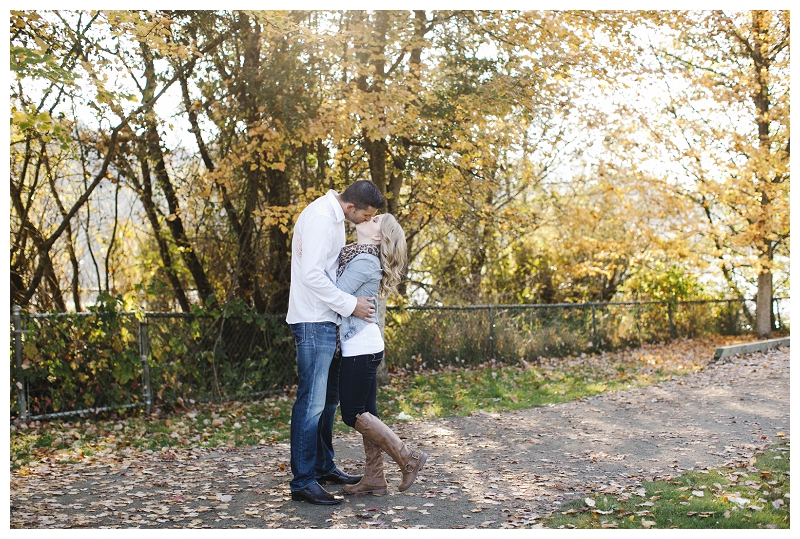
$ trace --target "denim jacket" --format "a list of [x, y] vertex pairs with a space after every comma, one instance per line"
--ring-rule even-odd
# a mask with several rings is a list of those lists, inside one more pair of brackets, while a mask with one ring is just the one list
[[[341, 290], [355, 296], [363, 296], [376, 297], [382, 276], [380, 261], [376, 256], [365, 253], [361, 253], [354, 257], [347, 265], [345, 270], [335, 284]], [[369, 323], [355, 316], [342, 317], [340, 329], [340, 339], [348, 340], [362, 329]]]

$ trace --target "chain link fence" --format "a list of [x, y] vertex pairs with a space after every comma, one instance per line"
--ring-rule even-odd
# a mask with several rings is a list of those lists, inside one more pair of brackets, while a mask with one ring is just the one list
[[143, 408], [147, 413], [154, 404], [209, 401], [261, 396], [281, 391], [296, 383], [294, 340], [285, 322], [285, 316], [274, 315], [219, 317], [171, 313], [115, 313], [23, 314], [18, 312], [11, 316], [15, 324], [12, 355], [12, 393], [16, 393], [17, 415], [38, 418], [115, 411], [127, 408]]
[[[490, 359], [511, 363], [522, 361], [536, 362], [540, 357], [556, 357], [607, 350], [669, 340], [679, 337], [697, 337], [714, 334], [735, 335], [754, 332], [755, 322], [755, 300], [718, 300], [714, 301], [662, 302], [636, 302], [448, 307], [388, 308], [385, 335], [388, 366], [400, 367], [410, 372], [460, 365], [467, 366], [480, 364]], [[780, 333], [789, 329], [789, 298], [776, 298], [773, 303], [773, 328]]]
[[[148, 413], [153, 405], [259, 397], [286, 390], [296, 383], [295, 342], [283, 315], [211, 317], [187, 314], [107, 312], [60, 314], [25, 314], [16, 306], [12, 313], [11, 370], [11, 416], [33, 419], [143, 408]], [[718, 334], [742, 334], [754, 331], [755, 301], [725, 300], [670, 303], [654, 302], [387, 308], [385, 332], [388, 368], [415, 371], [445, 367], [477, 365], [491, 359], [513, 363], [632, 346], [678, 338]], [[789, 332], [789, 298], [774, 299], [774, 329]]]

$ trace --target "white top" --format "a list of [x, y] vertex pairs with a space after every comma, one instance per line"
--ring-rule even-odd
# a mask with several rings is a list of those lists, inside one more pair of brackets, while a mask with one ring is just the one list
[[380, 329], [377, 323], [370, 323], [349, 339], [341, 341], [341, 349], [343, 357], [352, 357], [367, 354], [374, 354], [384, 350], [384, 341], [382, 337]]
[[301, 212], [294, 227], [292, 243], [291, 276], [288, 312], [286, 322], [290, 324], [305, 322], [329, 322], [340, 323], [340, 316], [350, 316], [355, 309], [357, 302], [356, 297], [339, 290], [335, 284], [339, 252], [345, 244], [345, 216], [334, 191], [330, 190], [326, 195], [315, 200]]

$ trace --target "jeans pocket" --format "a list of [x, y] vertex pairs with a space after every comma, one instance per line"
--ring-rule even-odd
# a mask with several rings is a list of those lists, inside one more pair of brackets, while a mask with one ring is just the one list
[[302, 345], [306, 340], [306, 324], [302, 323], [297, 324], [293, 324], [290, 326], [293, 334], [295, 338], [296, 345]]
[[375, 372], [382, 361], [383, 357], [379, 357], [377, 358], [373, 358], [369, 360], [367, 360], [367, 362], [366, 368], [371, 372]]

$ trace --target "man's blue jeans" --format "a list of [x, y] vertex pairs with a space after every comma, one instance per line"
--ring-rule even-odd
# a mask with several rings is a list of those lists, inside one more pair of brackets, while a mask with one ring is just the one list
[[315, 465], [316, 477], [321, 477], [333, 472], [336, 468], [334, 461], [334, 452], [332, 442], [332, 432], [337, 409], [340, 403], [340, 395], [339, 391], [341, 355], [338, 350], [334, 356], [329, 369], [325, 405], [318, 426], [317, 451]]
[[294, 493], [305, 488], [316, 482], [317, 477], [333, 471], [332, 427], [338, 400], [338, 363], [335, 376], [329, 377], [336, 349], [337, 327], [335, 323], [328, 322], [289, 324], [295, 339], [297, 358], [298, 383], [296, 399], [292, 409], [290, 434], [291, 448], [290, 464], [293, 477], [289, 487]]

